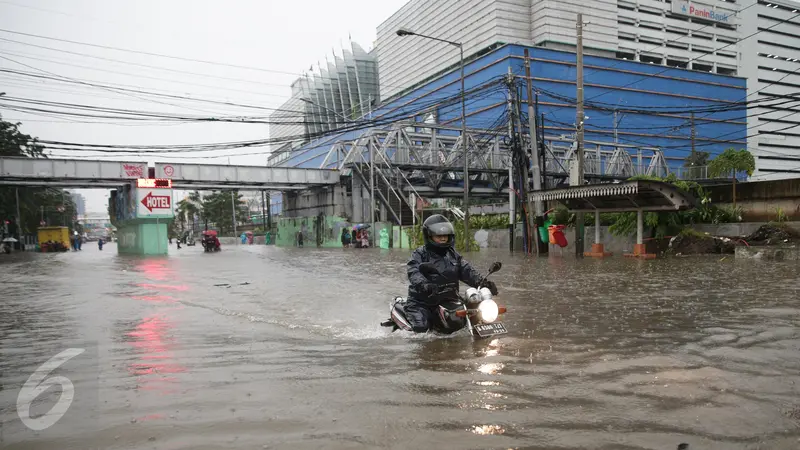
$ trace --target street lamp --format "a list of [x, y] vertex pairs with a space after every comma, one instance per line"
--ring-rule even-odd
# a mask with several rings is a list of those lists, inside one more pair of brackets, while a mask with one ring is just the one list
[[461, 92], [461, 115], [462, 137], [462, 145], [464, 156], [464, 174], [463, 172], [464, 186], [463, 202], [464, 210], [464, 251], [468, 251], [470, 247], [469, 230], [469, 177], [468, 160], [465, 105], [465, 85], [464, 62], [463, 43], [451, 41], [421, 34], [417, 33], [406, 28], [400, 28], [395, 32], [399, 37], [410, 36], [417, 36], [446, 43], [455, 46], [459, 47], [460, 54]]

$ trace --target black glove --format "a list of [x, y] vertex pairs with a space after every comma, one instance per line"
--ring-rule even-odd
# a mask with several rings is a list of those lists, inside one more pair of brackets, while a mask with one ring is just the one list
[[421, 286], [421, 293], [422, 293], [429, 297], [434, 295], [438, 290], [438, 286], [436, 284], [430, 283], [426, 283]]
[[483, 285], [489, 289], [492, 295], [496, 295], [498, 294], [498, 290], [496, 285], [493, 281], [489, 280], [485, 280], [487, 281], [484, 281]]

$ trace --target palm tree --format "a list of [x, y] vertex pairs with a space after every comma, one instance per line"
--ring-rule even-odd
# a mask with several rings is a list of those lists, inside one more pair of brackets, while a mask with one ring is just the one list
[[732, 199], [733, 207], [736, 208], [736, 174], [742, 172], [746, 172], [749, 177], [755, 169], [755, 161], [753, 156], [747, 149], [737, 150], [730, 148], [719, 155], [709, 163], [709, 174], [713, 177], [730, 174], [733, 176], [733, 190]]
[[178, 202], [178, 206], [177, 211], [183, 232], [185, 231], [186, 217], [189, 216], [192, 220], [191, 230], [194, 230], [195, 226], [195, 219], [196, 215], [201, 214], [202, 216], [202, 197], [198, 191], [194, 191], [189, 194], [188, 198], [185, 199]]

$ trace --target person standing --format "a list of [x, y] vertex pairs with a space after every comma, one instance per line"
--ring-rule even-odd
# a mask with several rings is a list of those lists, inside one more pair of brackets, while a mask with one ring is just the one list
[[342, 231], [341, 238], [342, 246], [346, 248], [350, 246], [351, 238], [348, 228], [343, 228]]

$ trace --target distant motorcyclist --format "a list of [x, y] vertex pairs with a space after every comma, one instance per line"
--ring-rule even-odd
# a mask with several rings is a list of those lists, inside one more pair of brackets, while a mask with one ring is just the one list
[[[409, 288], [405, 312], [414, 331], [421, 334], [430, 330], [437, 306], [444, 301], [458, 298], [459, 280], [474, 288], [485, 279], [454, 249], [455, 233], [453, 226], [448, 219], [438, 214], [430, 217], [423, 224], [423, 236], [425, 245], [414, 250], [407, 265]], [[438, 270], [438, 275], [424, 275], [419, 268], [421, 263], [430, 263]], [[497, 287], [491, 280], [487, 280], [482, 284], [491, 291], [493, 295], [497, 295]]]

